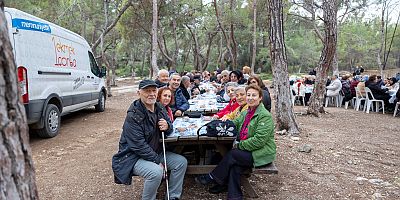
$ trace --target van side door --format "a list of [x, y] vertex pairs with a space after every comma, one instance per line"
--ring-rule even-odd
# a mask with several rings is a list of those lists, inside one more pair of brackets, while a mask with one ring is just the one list
[[91, 87], [90, 85], [92, 92], [92, 100], [95, 100], [99, 98], [99, 92], [101, 91], [101, 87], [104, 86], [104, 80], [100, 77], [101, 71], [97, 64], [97, 63], [93, 55], [89, 50], [88, 53], [88, 54], [90, 62], [91, 76], [91, 83], [90, 81]]

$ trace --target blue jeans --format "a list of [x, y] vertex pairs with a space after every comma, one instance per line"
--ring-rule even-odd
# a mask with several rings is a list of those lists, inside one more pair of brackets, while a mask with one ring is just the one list
[[[142, 194], [142, 200], [155, 200], [156, 198], [157, 191], [163, 177], [163, 169], [156, 163], [141, 159], [139, 159], [134, 167], [134, 174], [145, 178], [143, 193]], [[170, 172], [169, 181], [169, 186], [170, 198], [180, 198], [182, 193], [182, 189], [183, 181], [187, 166], [187, 162], [186, 158], [180, 155], [167, 151], [166, 153], [167, 167]], [[164, 160], [161, 161], [164, 163]]]

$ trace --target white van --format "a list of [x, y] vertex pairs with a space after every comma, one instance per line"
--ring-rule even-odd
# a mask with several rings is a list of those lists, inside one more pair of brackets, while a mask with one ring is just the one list
[[85, 39], [77, 34], [54, 24], [16, 9], [10, 8], [5, 8], [5, 13], [8, 23], [9, 34], [18, 71], [18, 80], [22, 95], [21, 98], [25, 106], [28, 122], [31, 129], [37, 129], [37, 134], [41, 137], [47, 138], [56, 136], [59, 133], [61, 116], [68, 113], [92, 106], [95, 106], [96, 111], [102, 112], [105, 108], [106, 92], [104, 78], [106, 72], [98, 67], [89, 45]]

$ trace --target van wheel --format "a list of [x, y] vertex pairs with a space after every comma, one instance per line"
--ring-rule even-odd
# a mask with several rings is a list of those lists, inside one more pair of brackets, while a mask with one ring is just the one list
[[60, 125], [61, 116], [60, 118], [60, 112], [57, 106], [53, 104], [48, 104], [46, 108], [44, 119], [44, 126], [42, 129], [38, 129], [37, 132], [38, 136], [44, 138], [51, 138], [56, 136], [59, 133]]
[[95, 105], [95, 110], [98, 112], [103, 112], [105, 109], [105, 96], [103, 92], [100, 92], [98, 103], [99, 104]]

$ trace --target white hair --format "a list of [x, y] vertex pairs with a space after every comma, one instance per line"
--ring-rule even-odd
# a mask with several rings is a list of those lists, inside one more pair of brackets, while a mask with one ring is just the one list
[[169, 76], [169, 72], [167, 70], [163, 69], [162, 69], [158, 71], [158, 76], [159, 78], [161, 74], [168, 74]]

